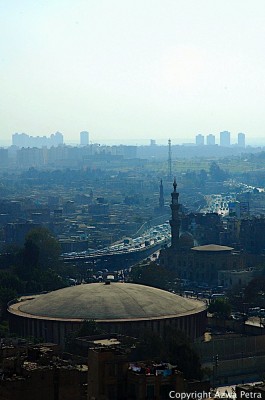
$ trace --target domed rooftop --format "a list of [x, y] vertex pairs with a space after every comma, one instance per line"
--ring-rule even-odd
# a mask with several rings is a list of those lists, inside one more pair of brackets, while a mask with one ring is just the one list
[[179, 240], [179, 245], [180, 247], [189, 249], [193, 247], [194, 245], [194, 239], [192, 234], [188, 232], [184, 232], [180, 235]]
[[11, 313], [34, 318], [73, 320], [93, 319], [99, 321], [155, 319], [192, 314], [205, 309], [205, 304], [196, 300], [187, 299], [169, 292], [155, 288], [131, 283], [112, 283], [109, 285], [102, 283], [94, 283], [92, 284], [85, 284], [62, 289], [45, 294], [39, 295], [32, 299], [19, 302], [9, 307]]
[[193, 247], [192, 250], [196, 251], [205, 252], [231, 252], [234, 248], [226, 246], [224, 246], [213, 244], [208, 244], [210, 245], [205, 245]]

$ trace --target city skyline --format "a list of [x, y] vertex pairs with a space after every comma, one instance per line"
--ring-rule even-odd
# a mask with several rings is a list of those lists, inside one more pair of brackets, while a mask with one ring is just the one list
[[[7, 145], [14, 145], [20, 147], [47, 147], [56, 146], [61, 144], [70, 145], [86, 145], [95, 144], [111, 146], [120, 145], [129, 145], [133, 144], [125, 140], [126, 141], [115, 141], [115, 139], [107, 140], [106, 143], [100, 143], [95, 140], [90, 140], [91, 138], [89, 131], [81, 131], [79, 134], [79, 142], [76, 137], [74, 142], [65, 141], [64, 134], [58, 131], [49, 135], [40, 136], [40, 135], [33, 136], [23, 132], [19, 133], [17, 132], [12, 135], [12, 141]], [[185, 142], [173, 143], [176, 145], [190, 145], [223, 146], [227, 147], [240, 145], [241, 147], [245, 147], [246, 143], [246, 137], [245, 133], [239, 132], [231, 137], [231, 132], [227, 131], [223, 131], [215, 134], [212, 133], [207, 135], [199, 133], [195, 136], [191, 142], [183, 141]], [[142, 139], [142, 143], [138, 146], [144, 145], [157, 146], [166, 145], [169, 143], [159, 142], [155, 139], [149, 139], [148, 144], [146, 139]], [[229, 136], [229, 143], [222, 143], [222, 139], [223, 135]], [[250, 147], [258, 147], [258, 144], [254, 145], [250, 143]], [[136, 142], [132, 145], [139, 145]], [[1, 145], [1, 139], [0, 141], [0, 147]]]
[[262, 106], [264, 99], [264, 77], [265, 57], [262, 51], [265, 33], [262, 16], [265, 10], [264, 2], [257, 0], [253, 2], [203, 1], [147, 1], [123, 2], [119, 0], [95, 2], [78, 0], [74, 3], [67, 0], [30, 2], [25, 3], [14, 1], [0, 5], [1, 40], [1, 120], [0, 145], [11, 144], [11, 136], [16, 132], [25, 132], [31, 136], [48, 135], [59, 130], [64, 134], [66, 143], [78, 143], [80, 130], [88, 129], [94, 142], [107, 143], [149, 144], [150, 139], [155, 139], [158, 144], [166, 144], [169, 136], [175, 144], [194, 141], [195, 134], [201, 133], [206, 136], [228, 129], [234, 139], [239, 132], [246, 132], [248, 144], [260, 145], [264, 143], [265, 119]]

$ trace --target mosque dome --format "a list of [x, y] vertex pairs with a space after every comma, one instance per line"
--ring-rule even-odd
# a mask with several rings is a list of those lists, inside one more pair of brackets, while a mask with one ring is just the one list
[[180, 235], [179, 240], [179, 244], [180, 248], [187, 249], [189, 249], [193, 247], [194, 245], [194, 239], [192, 234], [188, 232], [184, 232]]

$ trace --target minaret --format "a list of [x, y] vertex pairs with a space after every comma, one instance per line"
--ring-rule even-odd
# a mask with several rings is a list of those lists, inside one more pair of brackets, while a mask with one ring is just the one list
[[160, 190], [159, 203], [159, 207], [161, 211], [164, 207], [164, 198], [163, 183], [161, 178], [160, 185]]
[[171, 207], [172, 216], [170, 221], [171, 231], [171, 247], [173, 248], [177, 248], [178, 246], [179, 238], [180, 222], [179, 213], [180, 205], [178, 202], [179, 193], [176, 190], [177, 186], [176, 179], [175, 177], [174, 180], [173, 186], [174, 190], [171, 194], [172, 199], [170, 207]]
[[168, 142], [168, 177], [171, 178], [172, 176], [172, 158], [171, 143], [171, 139], [169, 139]]

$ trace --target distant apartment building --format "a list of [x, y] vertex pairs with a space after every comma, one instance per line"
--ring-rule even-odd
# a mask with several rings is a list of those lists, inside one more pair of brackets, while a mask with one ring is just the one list
[[24, 133], [16, 133], [12, 135], [12, 145], [16, 146], [20, 148], [35, 147], [39, 148], [46, 147], [58, 146], [63, 144], [63, 137], [62, 133], [58, 132], [55, 133], [50, 135], [50, 137], [44, 136], [30, 136]]
[[196, 134], [196, 145], [199, 146], [204, 145], [204, 136], [202, 134], [198, 134], [197, 136]]
[[64, 143], [63, 134], [57, 131], [55, 134], [51, 134], [50, 137], [50, 146], [58, 146], [63, 144]]
[[28, 147], [29, 142], [28, 144], [29, 136], [27, 134], [23, 133], [19, 134], [20, 133], [16, 133], [12, 135], [12, 145], [22, 148], [20, 147]]
[[85, 146], [89, 145], [89, 132], [85, 131], [81, 131], [83, 132], [80, 132], [80, 144], [81, 146]]
[[208, 136], [207, 134], [206, 143], [206, 144], [211, 146], [214, 145], [215, 145], [215, 136], [213, 134], [209, 134]]
[[152, 139], [150, 141], [150, 146], [156, 146], [156, 140]]
[[27, 167], [36, 167], [41, 166], [46, 164], [47, 160], [47, 149], [45, 148], [39, 148], [35, 147], [31, 148], [30, 147], [24, 148], [24, 147], [17, 151], [17, 165], [22, 168]]
[[9, 245], [9, 244], [13, 244], [21, 246], [24, 244], [26, 236], [32, 229], [37, 228], [41, 226], [41, 224], [30, 222], [25, 222], [23, 223], [8, 223], [4, 228], [5, 243]]
[[0, 148], [0, 167], [6, 167], [8, 164], [8, 150], [3, 148]]
[[222, 131], [224, 132], [220, 132], [220, 146], [227, 147], [231, 146], [230, 145], [230, 132], [228, 131]]
[[52, 147], [48, 150], [47, 159], [47, 163], [50, 164], [59, 164], [61, 163], [68, 158], [68, 147], [64, 145], [61, 146], [53, 147]]
[[243, 133], [238, 133], [238, 146], [243, 147], [245, 147], [245, 134]]
[[137, 146], [129, 145], [118, 145], [108, 146], [102, 145], [104, 146], [97, 147], [93, 149], [93, 154], [101, 155], [106, 156], [111, 156], [123, 158], [128, 159], [136, 158], [137, 156]]

